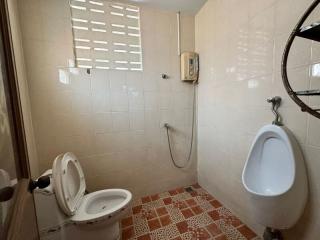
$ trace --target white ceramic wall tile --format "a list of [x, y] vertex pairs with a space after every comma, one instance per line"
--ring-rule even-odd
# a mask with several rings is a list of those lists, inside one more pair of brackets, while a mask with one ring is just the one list
[[[319, 89], [320, 87], [320, 73], [318, 73], [318, 69], [320, 69], [320, 64], [318, 63], [314, 63], [316, 64], [311, 65], [309, 69], [310, 81], [310, 89]], [[309, 98], [309, 102], [310, 106], [317, 108], [319, 108], [320, 106], [320, 99], [316, 96], [310, 96]]]
[[94, 92], [96, 93], [92, 93], [92, 97], [93, 111], [94, 113], [98, 113], [111, 111], [111, 97], [109, 92], [102, 93], [98, 92]]
[[144, 111], [138, 111], [134, 112], [130, 112], [130, 129], [133, 130], [144, 130], [145, 126], [144, 113]]
[[128, 131], [130, 127], [129, 114], [128, 112], [113, 112], [112, 115], [113, 126], [113, 130], [116, 132], [124, 131]]
[[158, 99], [159, 99], [158, 96], [158, 92], [154, 91], [154, 92], [145, 91], [144, 93], [145, 103], [145, 109], [148, 110], [158, 109], [159, 102]]
[[126, 78], [127, 80], [127, 87], [129, 92], [136, 91], [143, 91], [143, 84], [142, 73], [140, 72], [127, 72]]
[[[72, 110], [73, 114], [77, 115], [78, 114], [90, 114], [92, 111], [92, 104], [91, 93], [88, 91], [74, 91], [72, 94]], [[62, 102], [61, 104], [63, 104]]]
[[112, 113], [97, 113], [92, 116], [93, 122], [93, 126], [96, 134], [97, 133], [101, 133], [112, 132], [113, 130], [113, 124]]
[[96, 69], [92, 69], [94, 70], [91, 70], [91, 76], [90, 76], [92, 80], [91, 83], [91, 88], [94, 96], [97, 93], [105, 94], [109, 92], [110, 85], [109, 76], [109, 72], [107, 71], [100, 70]]
[[126, 75], [125, 71], [121, 71], [113, 70], [109, 72], [110, 85], [110, 89], [114, 92], [127, 92], [127, 86]]
[[111, 94], [111, 107], [112, 111], [117, 111], [115, 112], [122, 111], [128, 111], [129, 109], [129, 104], [128, 95], [127, 93], [122, 91], [118, 92], [112, 91]]
[[129, 107], [130, 111], [143, 111], [144, 109], [144, 92], [142, 91], [130, 91], [129, 94]]
[[315, 41], [312, 42], [312, 47], [311, 51], [312, 59], [311, 59], [313, 63], [316, 63], [320, 61], [320, 43]]

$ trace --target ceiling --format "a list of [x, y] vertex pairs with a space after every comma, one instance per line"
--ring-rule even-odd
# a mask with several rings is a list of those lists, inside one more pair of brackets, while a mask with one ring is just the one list
[[150, 6], [164, 9], [174, 11], [186, 12], [189, 13], [196, 14], [201, 8], [207, 0], [126, 0], [127, 2], [145, 4]]

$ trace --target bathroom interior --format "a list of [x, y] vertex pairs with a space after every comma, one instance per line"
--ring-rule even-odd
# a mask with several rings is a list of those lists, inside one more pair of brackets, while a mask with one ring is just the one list
[[[7, 12], [8, 31], [13, 61], [29, 170], [25, 178], [33, 179], [31, 187], [37, 230], [35, 236], [25, 236], [21, 239], [56, 240], [60, 239], [135, 240], [189, 240], [193, 239], [240, 240], [315, 240], [319, 239], [320, 219], [320, 52], [320, 0], [53, 0], [0, 0]], [[15, 172], [18, 164], [14, 148], [16, 139], [10, 119], [11, 113], [4, 76], [0, 81], [0, 157], [0, 238], [7, 239], [1, 232], [12, 228], [9, 216], [14, 205], [12, 200], [3, 199], [3, 190], [13, 189], [20, 181], [22, 175]], [[0, 66], [7, 66], [1, 56]]]

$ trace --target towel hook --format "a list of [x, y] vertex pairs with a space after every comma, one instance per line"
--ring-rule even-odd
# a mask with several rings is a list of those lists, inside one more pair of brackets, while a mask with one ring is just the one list
[[271, 123], [275, 125], [281, 126], [283, 125], [282, 122], [280, 114], [278, 112], [278, 108], [279, 108], [281, 104], [281, 99], [282, 101], [281, 97], [277, 96], [276, 96], [272, 98], [269, 98], [268, 97], [267, 102], [272, 103], [272, 112], [273, 112], [275, 116], [275, 120]]

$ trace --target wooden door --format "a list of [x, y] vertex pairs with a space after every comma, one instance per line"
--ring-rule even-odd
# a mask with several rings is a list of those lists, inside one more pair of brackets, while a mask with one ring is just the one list
[[17, 80], [15, 66], [9, 21], [9, 15], [8, 11], [7, 0], [0, 0], [0, 171], [1, 175], [0, 180], [0, 239], [17, 240], [29, 240], [39, 239], [33, 195], [30, 191], [30, 173], [28, 161], [26, 140], [25, 135]]

